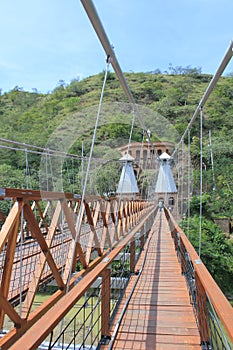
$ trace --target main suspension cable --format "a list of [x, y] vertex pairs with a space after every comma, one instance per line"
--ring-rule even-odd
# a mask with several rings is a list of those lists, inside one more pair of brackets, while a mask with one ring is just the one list
[[173, 158], [175, 156], [174, 155], [177, 151], [180, 143], [184, 140], [187, 134], [197, 117], [201, 108], [202, 110], [205, 104], [212, 92], [219, 79], [220, 78], [231, 59], [233, 55], [233, 41], [231, 41], [229, 46], [218, 68], [216, 72], [212, 78], [199, 103], [187, 127], [175, 149], [172, 155]]
[[199, 258], [201, 255], [201, 249], [202, 231], [202, 195], [203, 179], [202, 168], [203, 164], [203, 144], [202, 140], [203, 134], [202, 136], [203, 126], [203, 119], [202, 108], [200, 108], [200, 203], [199, 222], [199, 241], [198, 250]]
[[127, 151], [127, 155], [129, 155], [129, 154], [131, 143], [133, 130], [135, 121], [135, 114], [133, 109], [133, 113], [132, 111], [133, 115], [131, 124], [131, 128], [129, 138]]
[[189, 239], [190, 223], [190, 200], [191, 178], [191, 161], [190, 144], [190, 130], [188, 130], [188, 197], [188, 205], [187, 214], [188, 218], [187, 225], [187, 235]]

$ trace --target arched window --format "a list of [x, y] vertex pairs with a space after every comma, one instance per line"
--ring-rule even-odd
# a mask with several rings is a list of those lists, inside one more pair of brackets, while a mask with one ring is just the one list
[[159, 157], [162, 153], [162, 150], [160, 149], [158, 149], [157, 153]]
[[136, 161], [139, 161], [140, 159], [140, 150], [136, 150]]
[[175, 203], [174, 197], [170, 197], [169, 200], [168, 204], [170, 205], [174, 205]]
[[143, 150], [143, 159], [146, 160], [147, 158], [147, 150]]

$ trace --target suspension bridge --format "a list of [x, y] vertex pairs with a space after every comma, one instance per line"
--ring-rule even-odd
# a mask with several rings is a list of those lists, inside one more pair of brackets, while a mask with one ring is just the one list
[[[171, 171], [169, 162], [171, 157], [165, 152], [160, 156], [160, 168], [155, 189], [147, 198], [139, 194], [137, 183], [129, 155], [132, 131], [130, 135], [127, 155], [123, 159], [122, 173], [116, 196], [107, 198], [87, 195], [86, 190], [98, 121], [101, 116], [101, 109], [107, 73], [106, 71], [86, 173], [81, 194], [77, 194], [60, 191], [50, 191], [48, 183], [44, 190], [0, 188], [0, 200], [8, 203], [8, 212], [6, 216], [0, 213], [1, 226], [0, 241], [0, 330], [0, 349], [158, 349], [201, 349], [211, 350], [232, 349], [233, 337], [233, 309], [201, 260], [201, 244], [198, 255], [178, 223], [180, 213], [177, 190]], [[111, 64], [132, 106], [134, 117], [138, 119], [144, 134], [153, 148], [149, 133], [141, 116], [92, 1], [81, 0], [107, 55], [107, 66]], [[218, 80], [231, 58], [233, 44], [231, 43], [216, 73], [210, 83], [172, 156], [178, 153], [196, 118], [200, 114], [200, 130], [202, 130], [202, 115], [204, 106]], [[47, 288], [50, 292], [43, 301], [37, 302], [38, 292]], [[32, 145], [33, 152], [52, 154], [52, 150], [42, 149], [35, 151]], [[200, 185], [200, 201], [202, 196], [202, 185]], [[26, 169], [29, 170], [26, 152]], [[202, 176], [202, 166], [200, 166], [200, 181]]]

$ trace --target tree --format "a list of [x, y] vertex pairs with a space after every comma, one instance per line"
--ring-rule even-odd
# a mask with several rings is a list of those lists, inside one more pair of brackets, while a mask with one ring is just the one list
[[[232, 240], [228, 239], [225, 234], [221, 232], [221, 229], [210, 220], [203, 218], [202, 225], [202, 229], [201, 258], [203, 262], [219, 286], [226, 295], [233, 295], [233, 288], [232, 284], [233, 276], [233, 262], [232, 258], [233, 254], [233, 244]], [[195, 249], [198, 251], [199, 239], [198, 235], [199, 229], [199, 217], [195, 216], [189, 219], [189, 238]], [[187, 232], [187, 221], [183, 223], [184, 232]]]

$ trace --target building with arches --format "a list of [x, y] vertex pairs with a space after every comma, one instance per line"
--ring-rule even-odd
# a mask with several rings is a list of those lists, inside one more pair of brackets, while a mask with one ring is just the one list
[[[134, 162], [139, 169], [151, 169], [155, 168], [156, 164], [155, 165], [156, 159], [156, 158], [165, 152], [169, 155], [171, 154], [173, 149], [174, 149], [174, 144], [170, 142], [164, 141], [158, 141], [150, 143], [146, 141], [142, 143], [138, 142], [132, 142], [130, 145], [129, 154], [135, 159]], [[118, 148], [118, 149], [122, 154], [123, 157], [127, 153], [128, 149], [128, 145], [124, 145], [124, 146]]]

